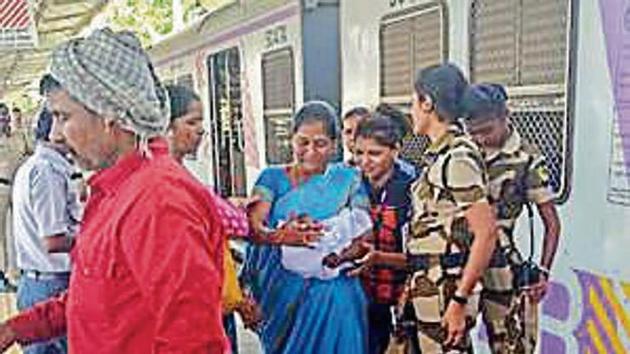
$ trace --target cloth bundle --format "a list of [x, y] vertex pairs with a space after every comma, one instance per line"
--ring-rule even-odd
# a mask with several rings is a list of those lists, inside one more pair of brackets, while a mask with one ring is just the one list
[[337, 215], [319, 222], [323, 225], [324, 235], [310, 248], [305, 247], [281, 246], [282, 256], [282, 264], [285, 269], [295, 272], [306, 278], [318, 278], [324, 280], [331, 279], [337, 277], [344, 266], [333, 269], [327, 267], [323, 265], [323, 259], [331, 253], [338, 253], [342, 250], [350, 245], [354, 239], [365, 234], [372, 229], [372, 222], [369, 213], [363, 209], [353, 208], [344, 208]]

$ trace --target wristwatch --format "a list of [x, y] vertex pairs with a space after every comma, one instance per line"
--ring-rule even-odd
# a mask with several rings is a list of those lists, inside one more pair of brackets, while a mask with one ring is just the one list
[[461, 305], [467, 305], [468, 303], [468, 297], [456, 291], [453, 295], [451, 299], [455, 302]]
[[539, 268], [540, 272], [544, 275], [546, 279], [549, 279], [550, 274], [550, 270], [547, 268], [543, 266], [539, 266]]

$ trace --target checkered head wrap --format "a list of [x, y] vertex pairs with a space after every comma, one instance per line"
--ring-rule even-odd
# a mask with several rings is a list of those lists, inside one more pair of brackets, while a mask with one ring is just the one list
[[147, 144], [149, 138], [163, 134], [169, 123], [169, 110], [168, 95], [161, 85], [155, 74], [148, 56], [142, 48], [138, 39], [130, 32], [114, 32], [108, 28], [95, 31], [87, 37], [69, 40], [55, 49], [52, 59], [51, 74], [69, 93], [74, 98], [91, 110], [102, 116], [118, 118], [125, 128], [133, 132], [139, 137], [141, 150], [148, 151]]

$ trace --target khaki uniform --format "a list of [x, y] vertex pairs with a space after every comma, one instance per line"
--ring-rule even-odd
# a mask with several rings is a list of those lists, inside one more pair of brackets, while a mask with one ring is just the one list
[[16, 169], [32, 152], [33, 144], [27, 130], [22, 127], [18, 127], [9, 138], [0, 137], [0, 269], [7, 270], [14, 270], [15, 264], [13, 245], [11, 234], [10, 215], [9, 209], [11, 188], [12, 179]]
[[[406, 243], [408, 257], [412, 271], [406, 287], [403, 302], [410, 303], [415, 311], [418, 342], [421, 353], [459, 353], [472, 351], [471, 340], [467, 334], [463, 345], [457, 348], [447, 348], [442, 345], [445, 339], [445, 333], [441, 325], [445, 310], [459, 283], [466, 258], [461, 256], [468, 253], [472, 238], [465, 217], [466, 210], [475, 203], [487, 201], [486, 176], [482, 156], [478, 148], [469, 137], [453, 126], [445, 135], [428, 148], [423, 165], [423, 176], [412, 186], [413, 213], [410, 236]], [[470, 298], [467, 307], [467, 319], [468, 329], [472, 328], [477, 315], [480, 285]]]
[[[489, 189], [490, 201], [496, 209], [500, 248], [506, 254], [510, 254], [509, 261], [513, 264], [522, 261], [520, 254], [508, 251], [517, 251], [513, 234], [516, 220], [523, 210], [526, 200], [537, 205], [551, 201], [553, 197], [548, 188], [548, 175], [542, 157], [532, 148], [524, 144], [517, 130], [513, 130], [501, 149], [494, 151], [487, 150], [485, 160], [489, 178]], [[538, 329], [538, 309], [525, 294], [516, 292], [513, 286], [513, 275], [510, 266], [494, 267], [490, 266], [483, 278], [483, 288], [481, 306], [482, 317], [487, 329], [492, 353], [532, 353], [535, 348]]]

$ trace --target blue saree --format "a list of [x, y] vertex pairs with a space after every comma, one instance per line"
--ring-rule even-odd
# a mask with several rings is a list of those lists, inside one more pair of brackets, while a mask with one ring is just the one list
[[[367, 303], [359, 278], [349, 278], [344, 274], [329, 280], [303, 277], [284, 268], [281, 263], [281, 247], [264, 245], [252, 245], [249, 249], [244, 271], [245, 279], [262, 309], [264, 321], [259, 334], [266, 354], [333, 354], [337, 353], [362, 354], [367, 353]], [[348, 206], [369, 209], [369, 202], [356, 170], [340, 164], [330, 164], [324, 174], [314, 176], [297, 188], [293, 188], [284, 167], [270, 167], [263, 171], [254, 188], [254, 192], [272, 205], [268, 221], [272, 228], [293, 214], [306, 214], [319, 221], [336, 215], [342, 208]]]

